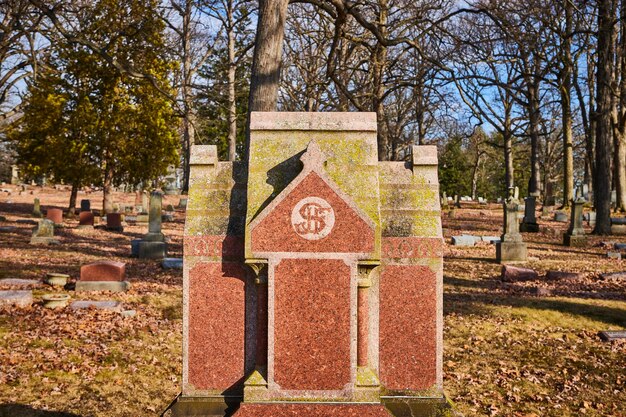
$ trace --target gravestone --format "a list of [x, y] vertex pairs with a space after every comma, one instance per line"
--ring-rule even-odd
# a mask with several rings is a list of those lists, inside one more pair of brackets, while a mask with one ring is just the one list
[[93, 228], [94, 224], [94, 216], [92, 212], [90, 211], [81, 211], [79, 214], [79, 223], [78, 228], [81, 229], [88, 229]]
[[178, 208], [182, 209], [186, 209], [188, 201], [188, 198], [181, 198], [179, 199]]
[[19, 168], [17, 165], [13, 165], [12, 167], [11, 165], [11, 184], [13, 185], [17, 185], [21, 183], [22, 181], [19, 174]]
[[167, 257], [167, 244], [165, 241], [165, 237], [162, 233], [162, 194], [158, 191], [153, 191], [150, 196], [149, 225], [149, 232], [139, 241], [131, 242], [131, 252], [133, 255], [143, 259], [161, 259]]
[[564, 245], [576, 247], [585, 246], [587, 242], [583, 226], [583, 206], [586, 200], [579, 198], [575, 200], [571, 200], [571, 216], [570, 225], [563, 237], [563, 241]]
[[42, 218], [43, 216], [41, 210], [40, 202], [39, 198], [35, 198], [34, 200], [32, 216], [36, 218]]
[[117, 212], [112, 213], [106, 213], [106, 230], [118, 232], [123, 232], [124, 229], [122, 223], [122, 214]]
[[125, 264], [120, 262], [112, 261], [100, 261], [81, 266], [80, 277], [76, 284], [75, 290], [78, 292], [87, 291], [110, 291], [114, 292], [127, 291], [130, 287], [130, 283], [125, 280]]
[[83, 212], [87, 212], [91, 211], [91, 203], [89, 199], [82, 199], [80, 203], [80, 211]]
[[54, 224], [51, 220], [43, 219], [33, 228], [31, 237], [30, 244], [57, 244], [60, 242], [54, 238]]
[[143, 190], [141, 197], [141, 204], [143, 209], [142, 214], [147, 214], [149, 209], [149, 195], [148, 191]]
[[441, 201], [441, 205], [442, 209], [447, 210], [449, 207], [448, 202], [448, 198], [446, 192], [444, 192]]
[[47, 211], [46, 215], [46, 219], [50, 220], [56, 225], [54, 226], [59, 226], [63, 224], [63, 212], [61, 209], [55, 208], [49, 208]]
[[184, 234], [183, 391], [173, 406], [174, 416], [193, 415], [222, 416], [240, 404], [233, 416], [391, 416], [433, 415], [447, 408], [442, 385], [442, 242], [435, 146], [414, 146], [411, 162], [378, 162], [375, 113], [251, 113], [250, 162], [218, 162], [216, 146], [192, 147], [189, 200]]
[[523, 232], [537, 233], [539, 230], [539, 226], [537, 223], [535, 215], [536, 205], [536, 196], [530, 196], [525, 198], [524, 216], [521, 224], [520, 229]]
[[519, 232], [519, 226], [517, 213], [519, 202], [514, 196], [509, 198], [503, 203], [504, 215], [504, 232], [501, 238], [501, 242], [496, 243], [496, 259], [498, 263], [517, 262], [523, 262], [527, 260], [527, 245], [522, 241], [522, 236]]
[[4, 291], [0, 291], [0, 307], [7, 306], [26, 307], [30, 307], [33, 302], [33, 295], [31, 290], [6, 290]]

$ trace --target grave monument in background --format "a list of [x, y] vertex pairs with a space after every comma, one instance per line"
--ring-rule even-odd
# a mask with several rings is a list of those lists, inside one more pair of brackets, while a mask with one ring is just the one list
[[378, 162], [375, 113], [252, 113], [249, 164], [218, 161], [216, 146], [192, 147], [189, 197], [184, 235], [183, 356], [183, 390], [171, 408], [173, 416], [418, 416], [445, 415], [451, 410], [442, 390], [442, 244], [436, 147], [415, 145], [409, 162]]

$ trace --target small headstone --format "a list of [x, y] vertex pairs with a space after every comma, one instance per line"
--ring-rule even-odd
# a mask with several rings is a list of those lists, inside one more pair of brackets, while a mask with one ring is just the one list
[[94, 224], [94, 216], [92, 212], [90, 211], [81, 211], [79, 215], [79, 223], [78, 228], [93, 228]]
[[11, 233], [16, 231], [18, 229], [14, 226], [0, 226], [0, 233]]
[[54, 239], [54, 224], [51, 220], [43, 219], [33, 228], [32, 235], [30, 242], [32, 244], [59, 244], [58, 240]]
[[626, 234], [626, 225], [614, 224], [612, 224], [611, 227], [611, 234], [614, 235], [622, 235]]
[[33, 296], [31, 290], [8, 290], [6, 291], [0, 291], [0, 306], [9, 306], [13, 305], [19, 307], [28, 307], [32, 305], [33, 301]]
[[119, 213], [107, 213], [106, 218], [107, 222], [106, 227], [106, 229], [110, 231], [123, 232], [124, 229], [122, 225], [122, 215]]
[[575, 200], [571, 200], [571, 216], [570, 225], [566, 233], [565, 233], [563, 242], [565, 246], [576, 247], [586, 246], [587, 241], [583, 226], [583, 206], [585, 202], [581, 197]]
[[611, 259], [621, 260], [621, 253], [619, 252], [607, 252], [607, 256], [610, 260]]
[[49, 210], [48, 208], [46, 215], [46, 219], [51, 220], [55, 225], [56, 226], [62, 225], [63, 223], [63, 210], [56, 208], [50, 208]]
[[607, 342], [626, 339], [626, 331], [601, 331], [603, 332], [599, 332], [599, 334], [600, 338], [604, 341], [609, 341]]
[[135, 316], [136, 314], [136, 310], [125, 310], [120, 312], [121, 316], [127, 318], [131, 318]]
[[568, 221], [568, 217], [566, 213], [560, 212], [555, 212], [554, 216], [554, 220], [557, 222], [564, 222], [564, 223]]
[[36, 218], [42, 218], [43, 216], [41, 212], [40, 202], [39, 198], [35, 198], [34, 200], [32, 216]]
[[15, 223], [22, 224], [36, 225], [40, 222], [34, 220], [28, 219], [19, 219], [15, 221], [17, 222]]
[[75, 301], [71, 303], [70, 308], [74, 310], [85, 309], [93, 308], [93, 309], [113, 311], [116, 312], [122, 312], [122, 302], [118, 301], [109, 300], [99, 301], [81, 300], [79, 301]]
[[615, 243], [614, 246], [615, 249], [618, 250], [626, 250], [626, 244], [624, 243]]
[[501, 238], [497, 236], [482, 236], [482, 241], [487, 242], [491, 244], [495, 244], [501, 242]]
[[178, 207], [182, 209], [186, 209], [188, 202], [188, 198], [180, 198], [179, 200]]
[[81, 266], [80, 278], [76, 283], [76, 291], [127, 291], [130, 285], [125, 279], [125, 263], [113, 261], [100, 261]]
[[183, 259], [181, 258], [164, 258], [162, 262], [162, 268], [167, 269], [183, 269]]
[[501, 281], [506, 282], [533, 281], [538, 279], [538, 274], [535, 270], [527, 268], [516, 267], [511, 265], [503, 265], [501, 271]]
[[136, 217], [136, 223], [141, 224], [147, 224], [149, 221], [149, 216], [146, 214], [138, 214]]
[[7, 220], [5, 216], [1, 216], [0, 214], [0, 222], [6, 222]]
[[132, 239], [131, 242], [131, 256], [134, 257], [138, 257], [139, 255], [139, 245], [141, 241], [142, 243], [142, 239]]
[[165, 211], [170, 212], [174, 212], [175, 210], [172, 204], [168, 204], [166, 207]]
[[86, 212], [91, 211], [91, 203], [89, 199], [82, 199], [80, 203], [80, 211], [82, 212]]
[[163, 213], [162, 216], [162, 222], [172, 222], [174, 221], [174, 217], [172, 213]]
[[553, 270], [546, 272], [546, 279], [552, 281], [556, 280], [571, 279], [577, 279], [581, 277], [581, 273], [562, 271], [551, 271]]

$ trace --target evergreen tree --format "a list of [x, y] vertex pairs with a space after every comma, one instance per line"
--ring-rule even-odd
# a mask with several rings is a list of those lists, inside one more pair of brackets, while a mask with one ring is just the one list
[[[170, 101], [155, 89], [151, 82], [120, 73], [112, 63], [85, 46], [69, 42], [55, 42], [48, 66], [57, 70], [48, 72], [28, 87], [29, 95], [23, 118], [10, 134], [21, 164], [27, 168], [27, 172], [52, 175], [57, 179], [72, 183], [75, 189], [88, 182], [104, 187], [104, 208], [107, 213], [113, 208], [110, 193], [113, 186], [125, 183], [134, 185], [152, 180], [165, 173], [168, 166], [178, 162], [177, 154], [178, 142], [175, 116]], [[107, 45], [109, 55], [119, 62], [132, 64], [137, 70], [150, 75], [162, 90], [170, 90], [168, 81], [173, 66], [164, 59], [163, 23], [156, 13], [156, 2], [152, 0], [100, 0], [86, 7], [78, 22], [82, 34], [97, 43]]]

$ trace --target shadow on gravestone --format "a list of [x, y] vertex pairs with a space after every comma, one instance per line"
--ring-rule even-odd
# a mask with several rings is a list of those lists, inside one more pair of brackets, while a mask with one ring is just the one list
[[272, 186], [274, 189], [272, 193], [261, 205], [254, 215], [253, 219], [264, 210], [266, 206], [270, 204], [276, 196], [282, 192], [284, 188], [292, 182], [300, 173], [302, 171], [303, 165], [300, 159], [306, 150], [303, 150], [270, 169], [268, 170], [266, 183]]
[[0, 417], [17, 417], [15, 416], [24, 417], [83, 417], [77, 414], [65, 412], [61, 412], [45, 410], [39, 410], [32, 407], [28, 405], [20, 404], [8, 403], [10, 404], [0, 404]]

